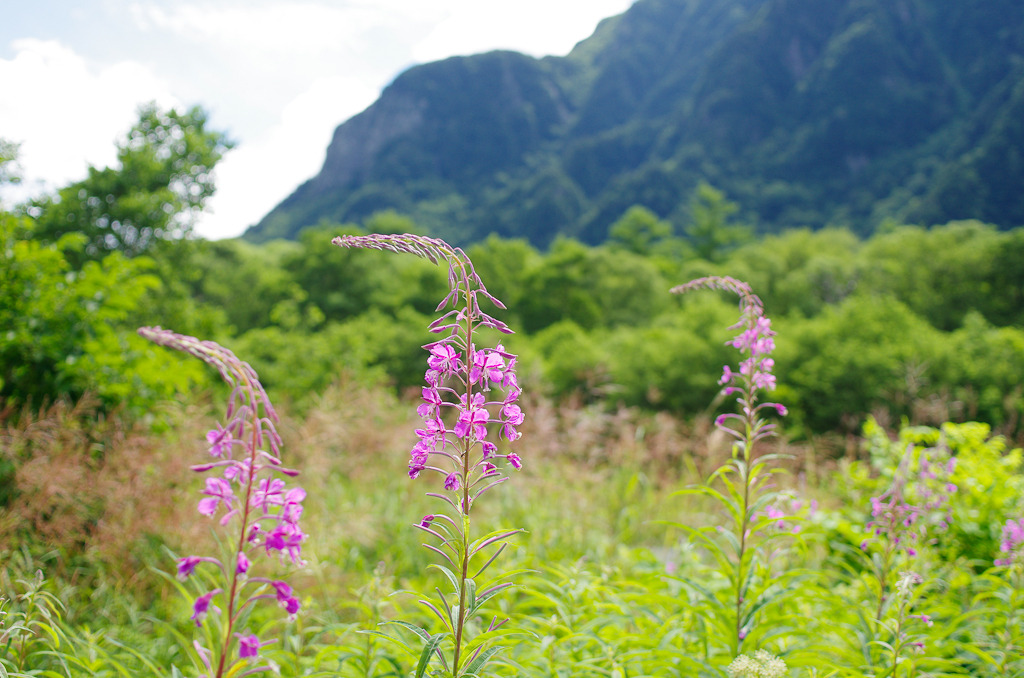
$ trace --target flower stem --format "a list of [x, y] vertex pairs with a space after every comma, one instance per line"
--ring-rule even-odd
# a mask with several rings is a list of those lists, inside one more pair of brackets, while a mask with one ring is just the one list
[[[470, 489], [471, 455], [473, 444], [473, 437], [471, 433], [464, 440], [462, 447], [462, 495], [461, 510], [463, 518], [462, 545], [462, 559], [459, 592], [459, 610], [456, 630], [452, 672], [453, 678], [458, 678], [461, 658], [461, 648], [466, 616], [466, 582], [468, 577], [470, 537]], [[473, 387], [470, 374], [474, 364], [472, 306], [473, 302], [465, 269], [462, 268], [466, 308], [465, 323], [466, 358], [465, 365], [465, 400], [467, 407], [472, 403]]]
[[258, 441], [259, 412], [254, 402], [248, 475], [242, 513], [242, 520], [237, 547], [232, 560], [225, 561], [225, 567], [230, 568], [231, 576], [231, 584], [228, 598], [227, 625], [223, 640], [216, 674], [216, 678], [221, 678], [224, 674], [226, 659], [229, 652], [235, 618], [235, 605], [240, 576], [237, 565], [237, 554], [243, 551], [248, 528], [252, 493], [256, 467]]

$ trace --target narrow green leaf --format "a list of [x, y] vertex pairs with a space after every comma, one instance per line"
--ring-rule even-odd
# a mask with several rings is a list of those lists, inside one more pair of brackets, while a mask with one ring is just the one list
[[489, 660], [504, 648], [498, 647], [492, 647], [485, 650], [475, 657], [465, 668], [462, 674], [463, 677], [472, 676], [476, 676], [476, 671], [482, 668]]
[[447, 634], [438, 634], [431, 637], [425, 645], [421, 654], [417, 667], [415, 678], [422, 678], [431, 661], [431, 657]]

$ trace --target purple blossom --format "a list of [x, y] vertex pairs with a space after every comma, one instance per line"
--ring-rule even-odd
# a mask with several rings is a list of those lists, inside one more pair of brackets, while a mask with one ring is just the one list
[[424, 422], [424, 428], [415, 430], [416, 435], [420, 437], [421, 442], [428, 444], [430, 450], [433, 451], [440, 442], [442, 449], [446, 444], [446, 431], [442, 423], [436, 419], [430, 418]]
[[520, 457], [514, 453], [509, 453], [506, 457], [509, 462], [512, 466], [518, 470], [522, 468], [522, 463]]
[[765, 509], [764, 513], [766, 517], [772, 520], [776, 520], [776, 528], [781, 531], [785, 529], [785, 521], [784, 519], [786, 515], [783, 511], [773, 506], [770, 506]]
[[511, 403], [503, 406], [502, 409], [502, 414], [505, 418], [506, 422], [516, 426], [522, 424], [525, 418], [519, 406]]
[[[737, 401], [743, 416], [732, 415], [718, 416], [715, 421], [717, 427], [735, 437], [743, 440], [742, 430], [752, 431], [750, 443], [762, 438], [774, 432], [774, 424], [769, 424], [758, 416], [764, 408], [773, 408], [782, 417], [787, 413], [786, 408], [776, 403], [758, 403], [758, 392], [775, 390], [777, 383], [774, 373], [774, 360], [769, 356], [775, 348], [774, 337], [776, 333], [771, 328], [771, 320], [764, 316], [763, 304], [746, 283], [727, 277], [712, 276], [698, 279], [672, 289], [672, 293], [683, 293], [696, 289], [716, 289], [730, 291], [740, 297], [741, 317], [732, 329], [736, 329], [740, 332], [727, 343], [740, 351], [743, 357], [740, 361], [738, 372], [728, 365], [724, 366], [719, 382], [725, 395], [738, 394]], [[739, 430], [730, 426], [729, 422], [734, 419], [741, 423]]]
[[282, 508], [280, 514], [281, 519], [286, 522], [296, 526], [303, 512], [303, 507], [301, 503], [306, 498], [306, 491], [300, 487], [296, 487], [289, 490], [285, 495]]
[[495, 350], [485, 350], [477, 351], [474, 355], [474, 364], [469, 377], [471, 383], [476, 383], [483, 377], [486, 382], [500, 383], [504, 380], [505, 362], [501, 354], [503, 347], [499, 344]]
[[222, 500], [229, 509], [234, 498], [235, 499], [231, 485], [223, 479], [215, 477], [207, 477], [205, 483], [206, 486], [203, 494], [209, 495], [199, 501], [198, 508], [199, 513], [208, 516], [213, 516]]
[[426, 468], [426, 464], [429, 458], [429, 448], [425, 442], [421, 439], [414, 447], [411, 454], [411, 458], [409, 464], [409, 477], [413, 479], [417, 478], [422, 471]]
[[1015, 560], [1019, 558], [1024, 550], [1021, 548], [1024, 543], [1024, 519], [1012, 520], [1007, 521], [1003, 527], [1001, 535], [1000, 552], [1003, 557], [995, 560], [995, 566], [1010, 566]]
[[436, 416], [443, 401], [440, 394], [437, 389], [436, 384], [422, 388], [422, 395], [423, 403], [417, 407], [417, 413], [420, 417], [427, 418]]
[[217, 458], [230, 454], [230, 448], [233, 441], [229, 429], [224, 429], [218, 424], [217, 428], [208, 432], [206, 436], [207, 443], [210, 443], [210, 455]]
[[218, 588], [198, 597], [195, 601], [193, 607], [194, 611], [191, 618], [195, 623], [197, 627], [201, 626], [210, 609], [212, 597], [222, 591]]
[[458, 472], [451, 472], [446, 478], [444, 485], [445, 489], [450, 491], [454, 491], [459, 489], [460, 485], [460, 480]]
[[[249, 582], [267, 581], [251, 575], [258, 564], [250, 560], [263, 551], [301, 564], [301, 546], [306, 536], [298, 526], [306, 493], [301, 487], [289, 487], [285, 479], [295, 477], [299, 471], [283, 466], [280, 456], [281, 440], [275, 428], [277, 416], [254, 370], [221, 345], [157, 328], [141, 328], [138, 334], [158, 344], [178, 350], [198, 358], [215, 368], [232, 389], [228, 402], [225, 423], [208, 432], [206, 438], [211, 455], [219, 461], [192, 467], [198, 472], [214, 471], [222, 476], [206, 476], [198, 507], [199, 514], [213, 517], [224, 506], [225, 512], [219, 522], [221, 526], [234, 525], [237, 529], [233, 540], [243, 539], [248, 546], [263, 545], [263, 549], [248, 548], [238, 551], [231, 563], [222, 564], [214, 558], [190, 556], [178, 560], [178, 576], [183, 579], [192, 575], [200, 562], [216, 563], [226, 585], [198, 597], [193, 604], [192, 619], [199, 627], [213, 606], [211, 601], [216, 594], [230, 590], [227, 609], [235, 610], [265, 596], [254, 592], [245, 600]], [[239, 657], [256, 658], [261, 644], [256, 636], [232, 634], [235, 617], [225, 619], [219, 666], [224, 667], [232, 635], [239, 644]], [[298, 601], [289, 590], [289, 595], [281, 603], [291, 615], [299, 609]], [[212, 659], [218, 651], [200, 646], [196, 648], [202, 657]]]
[[193, 574], [198, 563], [203, 561], [203, 558], [196, 556], [188, 556], [180, 559], [179, 558], [177, 570], [177, 578], [182, 581], [183, 581]]
[[287, 522], [281, 522], [271, 531], [267, 535], [264, 542], [264, 546], [268, 555], [273, 551], [279, 551], [282, 557], [286, 556], [296, 565], [305, 564], [300, 556], [302, 543], [306, 537], [297, 526]]
[[272, 581], [270, 585], [274, 588], [276, 597], [279, 603], [283, 604], [284, 602], [291, 597], [293, 590], [289, 584], [283, 581]]
[[271, 506], [280, 506], [283, 502], [281, 495], [286, 485], [283, 480], [276, 478], [270, 479], [264, 478], [259, 481], [258, 486], [254, 494], [251, 505], [255, 508], [262, 509], [264, 513], [268, 512]]
[[261, 645], [259, 638], [254, 633], [247, 636], [243, 636], [236, 634], [239, 640], [239, 656], [242, 658], [249, 658], [258, 656]]
[[458, 438], [467, 438], [472, 437], [478, 440], [482, 440], [487, 434], [487, 424], [490, 420], [489, 412], [480, 404], [475, 402], [474, 405], [461, 411], [453, 432]]
[[442, 375], [452, 374], [457, 372], [461, 369], [460, 354], [447, 344], [436, 344], [430, 348], [430, 356], [428, 359], [428, 364], [431, 369]]

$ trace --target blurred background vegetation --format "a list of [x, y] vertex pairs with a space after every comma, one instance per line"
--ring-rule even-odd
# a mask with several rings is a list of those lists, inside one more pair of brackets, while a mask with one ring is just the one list
[[[667, 289], [695, 277], [717, 273], [746, 280], [761, 295], [780, 335], [777, 362], [781, 399], [791, 410], [786, 432], [797, 440], [830, 432], [851, 434], [871, 412], [887, 422], [984, 421], [1012, 437], [1024, 433], [1024, 267], [1024, 233], [967, 220], [926, 227], [887, 222], [867, 239], [839, 227], [757, 236], [723, 192], [702, 182], [689, 198], [688, 222], [668, 223], [640, 204], [630, 207], [609, 227], [607, 241], [595, 246], [560, 236], [544, 251], [526, 241], [495, 236], [463, 244], [491, 292], [508, 306], [503, 319], [519, 331], [506, 344], [520, 356], [526, 386], [553, 399], [639, 408], [690, 418], [715, 398], [720, 371], [731, 355], [724, 343], [735, 311], [729, 300], [711, 295], [677, 299]], [[419, 225], [392, 211], [379, 212], [359, 224], [324, 223], [303, 231], [297, 240], [253, 244], [241, 239], [210, 242], [191, 236], [192, 219], [214, 189], [212, 169], [229, 144], [221, 134], [207, 130], [203, 110], [164, 112], [150, 107], [119, 146], [119, 166], [91, 171], [86, 179], [26, 205], [1, 207], [2, 266], [0, 270], [0, 392], [6, 417], [91, 393], [104, 407], [140, 416], [160, 400], [210, 383], [199, 368], [146, 345], [133, 332], [140, 325], [157, 325], [223, 342], [254, 365], [274, 397], [302, 406], [346, 374], [402, 392], [421, 382], [425, 330], [445, 289], [444, 272], [419, 259], [334, 248], [332, 236], [360, 232], [423, 232]], [[4, 181], [12, 181], [16, 149], [8, 144]]]

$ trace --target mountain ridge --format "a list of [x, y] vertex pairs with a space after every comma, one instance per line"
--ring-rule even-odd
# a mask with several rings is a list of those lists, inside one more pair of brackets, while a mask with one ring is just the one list
[[605, 20], [566, 56], [534, 58], [506, 50], [452, 58], [411, 68], [397, 77], [372, 106], [337, 127], [321, 170], [247, 232], [246, 239], [294, 238], [301, 229], [325, 221], [360, 221], [381, 209], [401, 211], [430, 233], [463, 245], [495, 233], [545, 246], [561, 234], [595, 244], [606, 239], [608, 226], [637, 203], [678, 225], [686, 222], [688, 197], [701, 180], [723, 189], [764, 232], [797, 226], [845, 225], [865, 234], [887, 218], [934, 223], [975, 216], [1005, 228], [1024, 224], [1024, 200], [1012, 188], [1024, 183], [1024, 5], [1005, 0], [935, 5], [917, 0], [638, 0], [626, 13]]

